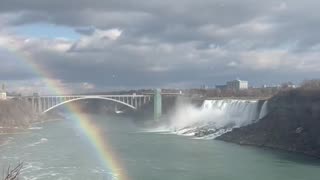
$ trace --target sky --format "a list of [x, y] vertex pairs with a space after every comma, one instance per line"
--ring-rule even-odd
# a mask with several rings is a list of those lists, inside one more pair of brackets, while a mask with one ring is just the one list
[[[290, 81], [298, 83], [306, 79], [319, 78], [320, 72], [320, 10], [320, 1], [314, 0], [290, 0], [285, 1], [273, 0], [264, 1], [252, 0], [149, 0], [145, 1], [131, 0], [32, 0], [25, 1], [16, 0], [0, 0], [0, 82], [5, 84], [9, 90], [24, 93], [38, 92], [44, 94], [49, 92], [46, 82], [53, 81], [60, 86], [73, 92], [85, 92], [148, 88], [180, 88], [199, 87], [204, 84], [212, 87], [216, 84], [224, 84], [227, 80], [238, 79], [248, 80], [250, 85], [255, 86], [278, 84], [282, 82]], [[35, 64], [45, 70], [51, 76], [45, 78], [34, 71], [30, 64]]]

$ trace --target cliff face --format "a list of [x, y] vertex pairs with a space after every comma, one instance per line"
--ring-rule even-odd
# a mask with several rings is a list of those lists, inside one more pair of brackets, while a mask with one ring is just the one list
[[19, 127], [25, 127], [29, 125], [36, 119], [35, 115], [32, 110], [31, 105], [23, 101], [12, 99], [14, 100], [0, 100], [0, 125], [2, 129], [6, 128]]
[[297, 152], [320, 157], [320, 90], [304, 90], [298, 89], [279, 93], [268, 101], [268, 115], [256, 123], [244, 127], [238, 128], [217, 138], [217, 139], [225, 141], [248, 145], [254, 145], [274, 148]]

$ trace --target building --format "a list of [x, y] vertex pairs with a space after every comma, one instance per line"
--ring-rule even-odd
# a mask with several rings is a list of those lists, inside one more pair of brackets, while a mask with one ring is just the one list
[[228, 81], [226, 85], [227, 90], [228, 89], [237, 90], [241, 90], [248, 89], [248, 81], [236, 80], [232, 80], [234, 81]]
[[273, 89], [271, 88], [276, 89], [282, 88], [281, 87], [281, 85], [268, 85], [264, 84], [261, 88], [266, 89]]
[[2, 100], [6, 100], [7, 99], [7, 95], [6, 92], [1, 92], [0, 95], [0, 99]]
[[206, 85], [202, 85], [201, 84], [200, 89], [205, 90], [209, 89], [210, 88]]
[[227, 85], [216, 85], [216, 87], [215, 85], [216, 89], [224, 90], [227, 89]]
[[241, 90], [248, 89], [248, 81], [236, 80], [232, 80], [234, 81], [229, 81], [224, 85], [218, 85], [214, 86], [217, 88], [215, 89], [225, 90], [229, 89], [230, 90]]
[[2, 88], [0, 92], [0, 99], [2, 100], [6, 100], [7, 98], [7, 94], [5, 90], [5, 86], [3, 83]]

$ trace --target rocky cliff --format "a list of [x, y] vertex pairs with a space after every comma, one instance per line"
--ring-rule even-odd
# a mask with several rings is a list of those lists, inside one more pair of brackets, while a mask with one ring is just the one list
[[0, 100], [0, 127], [1, 125], [0, 133], [4, 131], [6, 131], [6, 129], [15, 127], [20, 128], [26, 127], [30, 125], [36, 118], [35, 115], [32, 110], [31, 105], [23, 101], [17, 99], [13, 99], [11, 100]]
[[217, 139], [230, 142], [247, 145], [253, 145], [273, 148], [302, 153], [314, 156], [320, 157], [320, 90], [309, 90], [297, 89], [295, 90], [286, 91], [278, 94], [269, 100], [268, 105], [268, 115], [266, 116], [258, 122], [244, 127], [238, 128], [217, 138]]

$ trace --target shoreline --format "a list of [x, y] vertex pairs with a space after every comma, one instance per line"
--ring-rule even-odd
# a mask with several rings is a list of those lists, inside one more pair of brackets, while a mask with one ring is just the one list
[[[42, 124], [48, 122], [60, 121], [64, 119], [61, 118], [55, 118], [51, 119], [43, 120], [39, 121], [35, 121], [32, 123], [27, 127], [1, 127], [0, 125], [0, 134], [0, 138], [2, 138], [7, 135], [11, 135], [26, 134], [31, 132], [32, 130], [33, 129], [29, 129], [33, 127], [33, 125]], [[7, 141], [2, 141], [2, 139], [0, 139], [0, 147], [5, 145]], [[2, 129], [6, 130], [3, 133], [1, 130], [4, 130]]]
[[[55, 119], [51, 119], [39, 121], [35, 121], [28, 126], [26, 127], [21, 127], [17, 126], [13, 127], [4, 127], [0, 126], [0, 136], [5, 135], [20, 134], [24, 134], [29, 132], [33, 126], [33, 125], [42, 124], [48, 122], [60, 121], [64, 119], [58, 118], [53, 118]], [[3, 130], [5, 131], [2, 131]]]
[[215, 140], [224, 142], [229, 143], [235, 144], [241, 146], [245, 146], [259, 148], [265, 149], [278, 151], [281, 152], [291, 153], [293, 154], [306, 156], [312, 158], [316, 158], [314, 159], [320, 160], [320, 156], [317, 155], [309, 152], [294, 150], [295, 149], [282, 148], [278, 146], [266, 145], [262, 144], [250, 143], [242, 142], [230, 141], [222, 139], [217, 138], [213, 140]]
[[[2, 127], [0, 126], [0, 147], [6, 145], [7, 141], [2, 139], [3, 138], [6, 136], [12, 135], [23, 134], [31, 133], [32, 129], [29, 129], [35, 126], [34, 125], [46, 123], [46, 122], [61, 121], [64, 119], [60, 118], [51, 118], [53, 119], [41, 120], [42, 121], [38, 120], [33, 122], [26, 127], [17, 127], [19, 126], [13, 127]], [[4, 130], [3, 133], [1, 130]]]

